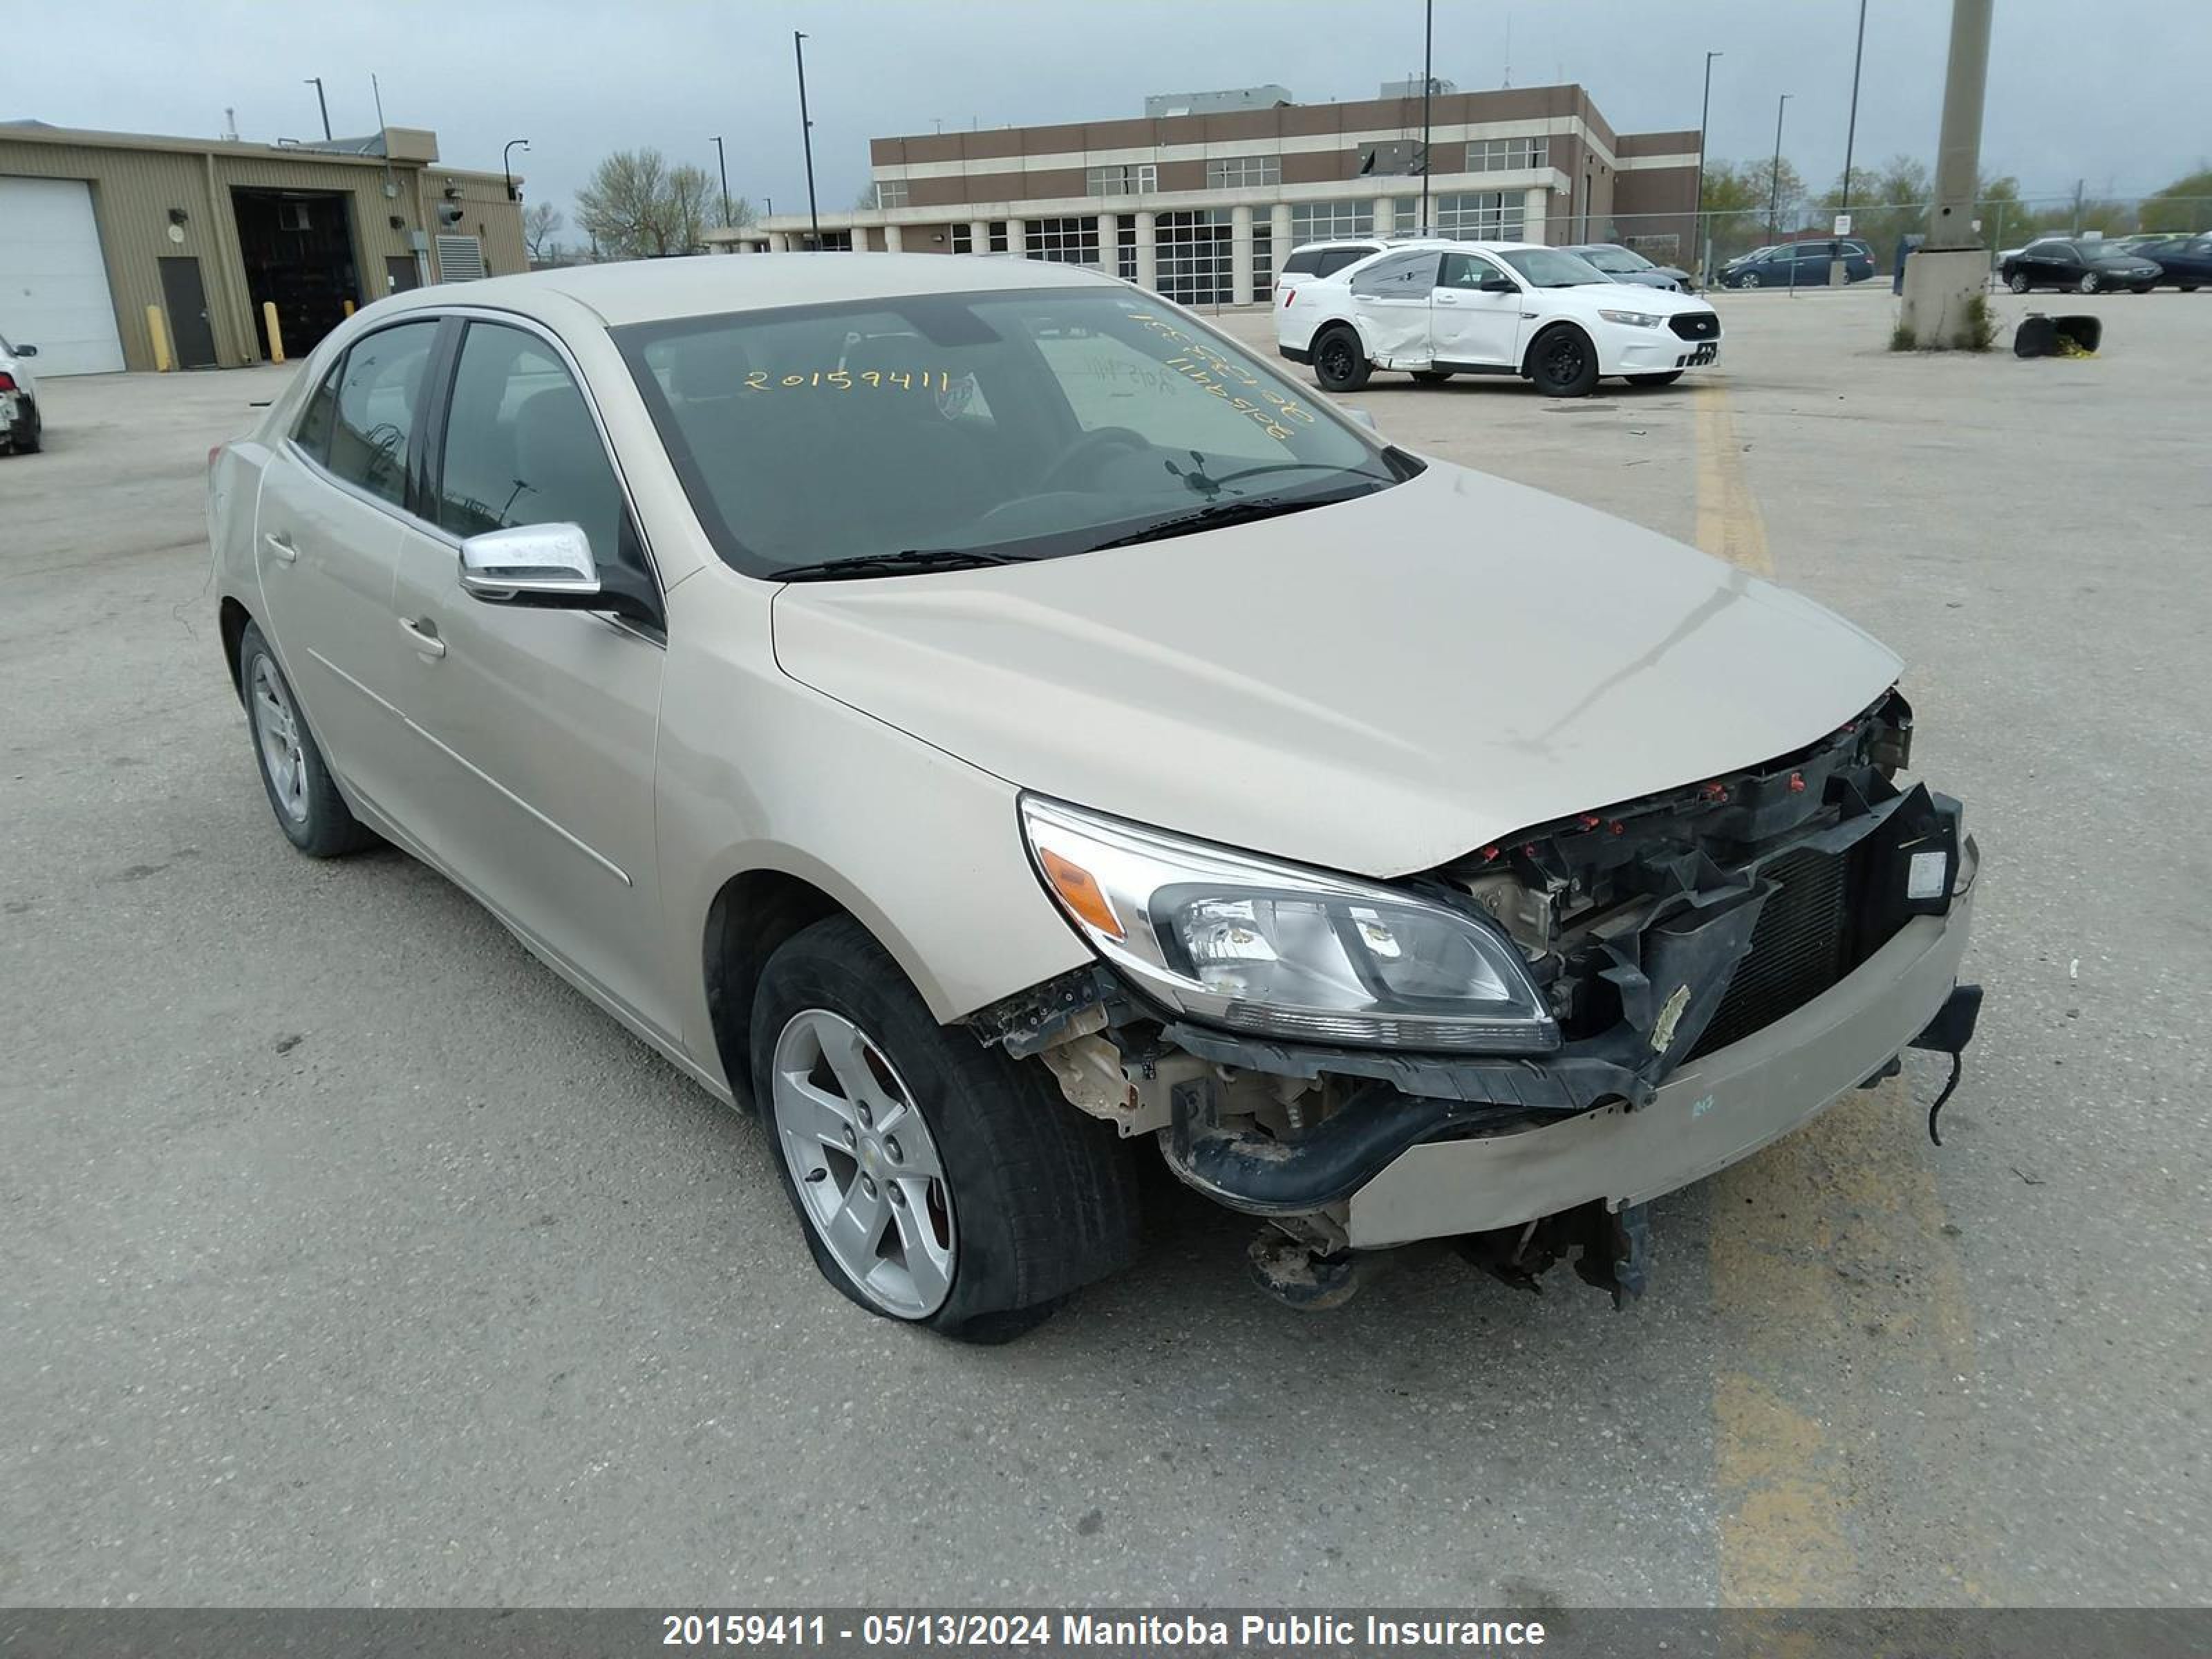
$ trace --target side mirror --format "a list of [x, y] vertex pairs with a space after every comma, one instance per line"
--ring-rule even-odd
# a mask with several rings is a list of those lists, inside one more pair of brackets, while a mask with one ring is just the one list
[[24, 359], [35, 358], [39, 354], [38, 349], [35, 345], [27, 344], [20, 344], [12, 347], [12, 354], [19, 358]]
[[530, 607], [577, 609], [606, 611], [659, 627], [663, 622], [658, 592], [649, 578], [623, 565], [599, 565], [586, 532], [574, 523], [552, 523], [501, 529], [466, 538], [460, 548], [460, 580], [463, 589], [479, 600]]
[[1517, 286], [1511, 279], [1501, 274], [1492, 274], [1484, 278], [1479, 285], [1479, 291], [1488, 293], [1500, 293], [1510, 294], [1518, 292]]

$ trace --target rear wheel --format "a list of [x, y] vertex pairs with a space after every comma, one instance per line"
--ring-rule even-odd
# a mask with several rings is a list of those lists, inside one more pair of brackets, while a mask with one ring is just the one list
[[1123, 1266], [1134, 1255], [1139, 1209], [1132, 1158], [1112, 1129], [1071, 1107], [1040, 1063], [1016, 1061], [936, 1021], [892, 958], [855, 920], [838, 915], [795, 933], [770, 958], [754, 1002], [750, 1027], [754, 1095], [767, 1115], [773, 1156], [819, 1270], [842, 1294], [872, 1312], [970, 1342], [1005, 1342], [1041, 1322], [1069, 1292]]
[[1439, 385], [1449, 380], [1452, 377], [1453, 371], [1434, 369], [1412, 371], [1412, 377], [1417, 383], [1424, 385]]
[[1314, 343], [1312, 358], [1316, 380], [1322, 389], [1333, 392], [1357, 392], [1366, 385], [1373, 367], [1365, 356], [1355, 331], [1339, 325], [1324, 331]]
[[239, 643], [240, 675], [258, 769], [278, 825], [298, 849], [314, 858], [337, 857], [360, 851], [377, 843], [377, 836], [356, 819], [336, 786], [283, 673], [257, 624], [247, 623]]
[[1597, 353], [1588, 336], [1572, 325], [1559, 325], [1540, 336], [1530, 349], [1528, 373], [1536, 386], [1546, 396], [1565, 398], [1587, 396], [1595, 386], [1599, 374]]
[[1683, 370], [1672, 371], [1629, 375], [1626, 377], [1632, 385], [1650, 387], [1663, 387], [1680, 380]]
[[2154, 284], [2148, 283], [2132, 285], [2130, 291], [2138, 295], [2146, 295], [2151, 293]]
[[34, 403], [30, 405], [28, 416], [13, 429], [10, 442], [15, 452], [20, 454], [39, 453], [42, 444], [42, 422]]

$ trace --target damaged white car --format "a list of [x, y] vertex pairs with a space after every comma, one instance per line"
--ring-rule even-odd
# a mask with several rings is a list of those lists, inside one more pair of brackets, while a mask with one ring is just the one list
[[871, 1311], [974, 1340], [1012, 1337], [1139, 1249], [1139, 1156], [1258, 1223], [1262, 1279], [1294, 1301], [1340, 1297], [1368, 1251], [1446, 1237], [1510, 1278], [1577, 1249], [1584, 1275], [1624, 1293], [1643, 1283], [1643, 1206], [1790, 1131], [1920, 1043], [1957, 1053], [1971, 1031], [1976, 993], [1957, 985], [1977, 866], [1956, 804], [1905, 777], [1912, 728], [1888, 651], [1830, 612], [1644, 530], [1382, 441], [1194, 317], [1111, 278], [1030, 262], [795, 255], [586, 266], [393, 295], [332, 331], [255, 429], [212, 458], [210, 510], [223, 648], [276, 826], [304, 854], [330, 857], [388, 839], [450, 875], [556, 969], [717, 1097], [755, 1107], [807, 1244], [830, 1284]]

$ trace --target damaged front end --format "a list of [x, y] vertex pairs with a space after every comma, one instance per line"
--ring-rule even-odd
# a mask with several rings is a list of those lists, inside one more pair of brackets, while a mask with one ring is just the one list
[[[1158, 919], [1139, 915], [1112, 879], [1070, 893], [1048, 847], [1040, 872], [1106, 960], [976, 1017], [978, 1036], [1051, 1066], [1071, 1102], [1132, 1135], [1152, 1133], [1179, 1178], [1225, 1206], [1260, 1217], [1305, 1254], [1255, 1248], [1261, 1278], [1286, 1299], [1311, 1303], [1316, 1263], [1324, 1279], [1356, 1249], [1453, 1236], [1473, 1259], [1511, 1281], [1526, 1284], [1571, 1249], [1583, 1277], [1626, 1296], [1641, 1291], [1648, 1249], [1640, 1205], [1785, 1133], [1850, 1087], [1887, 1073], [1918, 1036], [1956, 1055], [1971, 1036], [1978, 992], [1954, 985], [1974, 863], [1956, 802], [1895, 778], [1910, 757], [1911, 710], [1895, 691], [1822, 741], [1754, 768], [1538, 826], [1391, 887], [1411, 902], [1474, 919], [1510, 942], [1524, 1006], [1457, 1051], [1423, 1039], [1421, 997], [1395, 994], [1417, 976], [1360, 964], [1354, 929], [1385, 955], [1414, 938], [1377, 902], [1353, 894], [1331, 921], [1392, 1020], [1380, 1041], [1348, 1019], [1300, 1018], [1292, 1032], [1261, 1029], [1249, 1006], [1161, 994], [1148, 963], [1114, 946]], [[1271, 949], [1266, 910], [1246, 906], [1244, 949]]]

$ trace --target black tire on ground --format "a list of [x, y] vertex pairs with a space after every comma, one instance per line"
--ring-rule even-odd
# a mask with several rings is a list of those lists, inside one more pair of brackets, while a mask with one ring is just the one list
[[1312, 362], [1317, 384], [1324, 390], [1333, 392], [1357, 392], [1367, 384], [1373, 367], [1365, 356], [1356, 331], [1347, 325], [1339, 325], [1322, 331], [1312, 345]]
[[[362, 851], [379, 843], [379, 837], [354, 817], [333, 781], [294, 694], [258, 625], [249, 622], [240, 638], [238, 667], [246, 700], [249, 737], [263, 784], [278, 826], [298, 849], [313, 858], [332, 858]], [[264, 666], [280, 688], [297, 730], [300, 764], [304, 773], [303, 815], [297, 817], [286, 806], [264, 746], [255, 704], [257, 676]]]
[[1631, 385], [1650, 387], [1663, 387], [1680, 380], [1683, 370], [1670, 371], [1629, 375], [1626, 377]]
[[2152, 292], [2154, 283], [2141, 283], [2131, 286], [2130, 291], [2138, 295], [2146, 295]]
[[1748, 289], [1757, 289], [1762, 286], [1762, 280], [1759, 274], [1754, 270], [1742, 274], [1738, 279], [1737, 286]]
[[2092, 271], [2084, 273], [2076, 284], [2078, 291], [2085, 295], [2094, 295], [2100, 291], [2101, 284], [2097, 273]]
[[1530, 345], [1526, 370], [1538, 389], [1547, 396], [1563, 398], [1587, 397], [1595, 388], [1599, 378], [1598, 356], [1595, 345], [1583, 331], [1571, 324], [1558, 324], [1547, 330]]
[[1412, 371], [1412, 377], [1417, 383], [1424, 385], [1439, 385], [1449, 380], [1453, 376], [1453, 371], [1433, 369]]
[[33, 404], [28, 421], [17, 427], [11, 434], [12, 448], [17, 454], [38, 453], [42, 446], [42, 420]]
[[2192, 293], [2198, 290], [2200, 284], [2193, 283], [2178, 284], [2179, 293]]
[[1041, 1323], [1069, 1293], [1127, 1265], [1136, 1254], [1139, 1205], [1134, 1162], [1113, 1128], [1070, 1105], [1042, 1061], [1015, 1061], [963, 1030], [940, 1026], [892, 957], [858, 921], [842, 915], [818, 922], [788, 939], [769, 960], [750, 1017], [752, 1083], [777, 1170], [817, 1267], [832, 1285], [859, 1305], [885, 1317], [902, 1318], [870, 1301], [826, 1247], [799, 1195], [777, 1125], [774, 1073], [778, 1040], [796, 1016], [823, 1010], [854, 1024], [903, 1082], [935, 1145], [949, 1193], [953, 1243], [951, 1287], [936, 1312], [914, 1322], [953, 1339], [987, 1345], [1008, 1341]]
[[2023, 273], [2015, 272], [2007, 278], [2007, 285], [2010, 291], [2015, 294], [2026, 294], [2031, 290], [2032, 284], [2028, 277]]

